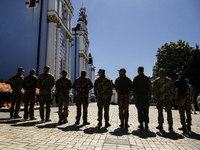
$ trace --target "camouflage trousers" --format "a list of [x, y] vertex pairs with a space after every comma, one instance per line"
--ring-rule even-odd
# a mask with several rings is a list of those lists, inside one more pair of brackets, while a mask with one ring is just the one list
[[[182, 97], [184, 98], [179, 98], [178, 101], [178, 106], [180, 117], [181, 123], [184, 127], [186, 124], [187, 123], [190, 127], [192, 119], [191, 116], [191, 104], [189, 99]], [[186, 112], [187, 119], [185, 119], [185, 114]]]
[[167, 113], [167, 120], [169, 125], [173, 125], [172, 114], [172, 110], [171, 112], [172, 107], [172, 103], [170, 99], [171, 98], [163, 100], [159, 99], [157, 101], [158, 117], [158, 122], [160, 125], [164, 123], [163, 110], [164, 107], [165, 109], [165, 110]]
[[[12, 102], [10, 110], [10, 117], [13, 117], [13, 112], [14, 114], [14, 116], [18, 116], [18, 115], [20, 111], [21, 102], [23, 97], [21, 92], [16, 92], [14, 90], [11, 96], [11, 102]], [[16, 103], [16, 108], [15, 106]]]
[[[24, 106], [24, 118], [27, 119], [28, 117], [28, 113], [30, 110], [30, 119], [33, 118], [34, 118], [34, 108], [36, 96], [35, 97], [35, 92], [30, 94], [25, 94], [24, 97], [24, 101], [25, 105]], [[28, 106], [30, 102], [30, 107], [28, 112]]]
[[77, 95], [76, 100], [77, 112], [76, 121], [80, 121], [81, 113], [81, 106], [83, 106], [83, 121], [86, 122], [87, 122], [88, 107], [88, 95]]
[[46, 120], [49, 120], [50, 115], [50, 111], [51, 99], [51, 94], [46, 95], [42, 94], [40, 94], [39, 99], [40, 107], [39, 111], [40, 109], [40, 116], [41, 120], [44, 120], [44, 106], [46, 103]]
[[98, 108], [98, 121], [101, 122], [102, 120], [102, 113], [104, 107], [104, 118], [106, 123], [110, 122], [109, 121], [109, 113], [110, 99], [104, 99], [98, 98], [97, 106]]
[[122, 124], [125, 123], [126, 124], [127, 123], [128, 125], [129, 111], [129, 97], [126, 98], [118, 96], [118, 100], [119, 110], [119, 117]]
[[58, 112], [59, 118], [60, 120], [65, 119], [68, 117], [68, 111], [69, 101], [68, 97], [60, 97], [62, 96], [58, 97]]
[[138, 112], [138, 122], [141, 123], [146, 122], [144, 123], [149, 123], [149, 100], [148, 96], [139, 96], [141, 97], [137, 97], [136, 100], [135, 104]]

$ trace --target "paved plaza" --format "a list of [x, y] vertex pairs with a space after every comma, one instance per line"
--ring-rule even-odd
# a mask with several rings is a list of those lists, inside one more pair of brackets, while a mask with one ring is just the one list
[[[145, 130], [138, 130], [137, 111], [134, 104], [129, 106], [129, 122], [130, 126], [127, 130], [119, 128], [118, 105], [110, 105], [110, 119], [111, 127], [105, 128], [103, 123], [103, 128], [97, 128], [97, 107], [96, 103], [90, 103], [88, 111], [88, 121], [92, 124], [84, 126], [82, 124], [82, 120], [80, 126], [75, 126], [76, 106], [69, 106], [68, 124], [58, 125], [58, 120], [57, 107], [51, 107], [51, 117], [52, 121], [44, 123], [40, 121], [38, 108], [35, 111], [35, 117], [38, 119], [33, 121], [21, 119], [9, 119], [9, 112], [0, 112], [0, 150], [26, 149], [49, 150], [60, 150], [64, 149], [68, 150], [72, 149], [83, 150], [113, 150], [111, 149], [132, 150], [156, 150], [160, 149], [173, 150], [196, 150], [200, 149], [200, 114], [196, 115], [192, 114], [192, 132], [189, 133], [178, 130], [178, 127], [181, 127], [180, 122], [179, 115], [177, 110], [173, 110], [174, 132], [170, 133], [168, 131], [168, 127], [166, 119], [166, 113], [164, 113], [165, 120], [164, 127], [164, 131], [161, 132], [156, 129], [157, 123], [157, 111], [155, 106], [151, 106], [149, 114], [150, 118], [149, 131]], [[23, 111], [21, 111], [19, 115], [23, 116]]]

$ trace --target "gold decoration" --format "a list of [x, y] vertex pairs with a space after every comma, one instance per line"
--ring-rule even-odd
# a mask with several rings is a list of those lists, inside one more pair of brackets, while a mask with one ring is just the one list
[[95, 71], [95, 68], [91, 68], [91, 71]]
[[59, 20], [58, 23], [58, 28], [61, 28], [62, 24]]
[[83, 53], [79, 53], [79, 57], [81, 57], [85, 58], [85, 54]]
[[70, 34], [68, 33], [66, 33], [67, 40], [68, 39], [70, 38]]
[[71, 43], [73, 40], [73, 39], [70, 35], [70, 39], [69, 39]]
[[56, 15], [48, 15], [47, 18], [48, 22], [51, 22], [56, 23], [58, 19]]
[[87, 64], [89, 64], [89, 59], [85, 60], [87, 61]]

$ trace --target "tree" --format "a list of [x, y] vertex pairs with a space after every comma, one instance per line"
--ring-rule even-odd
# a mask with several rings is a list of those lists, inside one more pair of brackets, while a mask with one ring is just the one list
[[191, 55], [194, 49], [194, 48], [189, 46], [189, 43], [185, 43], [185, 41], [179, 40], [177, 43], [177, 44], [173, 42], [170, 42], [170, 44], [166, 43], [158, 49], [156, 56], [157, 56], [157, 62], [156, 62], [154, 67], [153, 68], [153, 76], [154, 78], [158, 77], [158, 73], [160, 68], [164, 68], [166, 71], [167, 76], [171, 78], [174, 82], [177, 78], [177, 76], [176, 74], [180, 71], [184, 71], [188, 69], [189, 64], [188, 60], [190, 60]]

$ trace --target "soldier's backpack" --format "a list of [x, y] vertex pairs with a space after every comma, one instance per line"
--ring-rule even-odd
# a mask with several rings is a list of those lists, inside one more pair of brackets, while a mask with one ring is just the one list
[[194, 97], [194, 96], [196, 92], [195, 87], [192, 85], [188, 83], [186, 88], [185, 93], [188, 98], [190, 98]]

